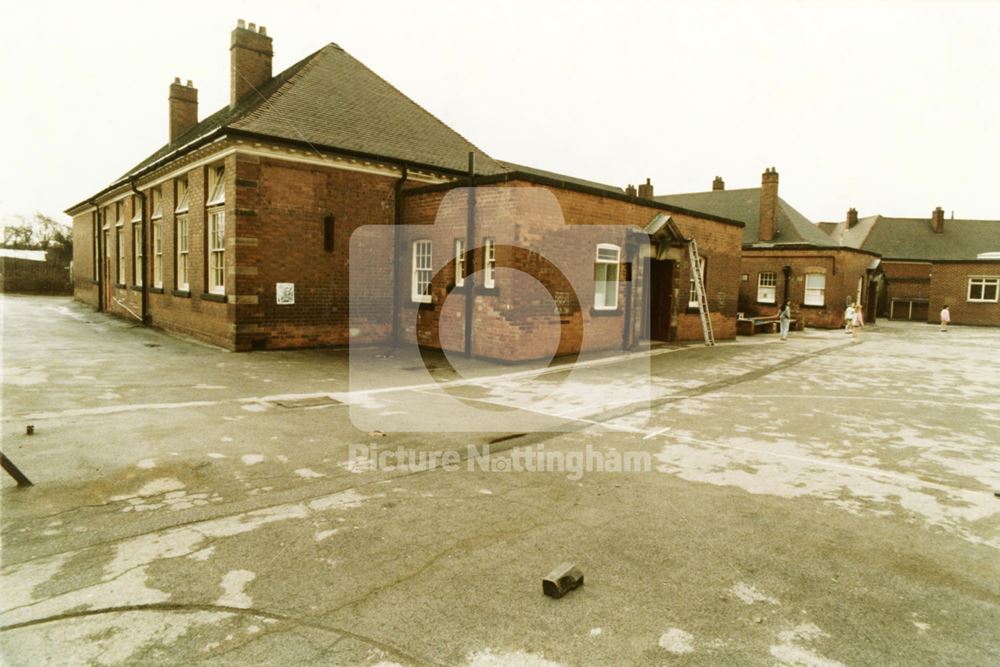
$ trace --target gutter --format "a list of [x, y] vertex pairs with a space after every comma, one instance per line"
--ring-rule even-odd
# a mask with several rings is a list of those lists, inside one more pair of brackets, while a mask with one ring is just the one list
[[141, 315], [140, 319], [144, 327], [149, 325], [148, 303], [149, 293], [147, 264], [149, 251], [148, 219], [147, 215], [146, 194], [140, 191], [136, 186], [136, 177], [131, 177], [129, 182], [132, 192], [138, 196], [141, 202], [141, 213], [142, 247], [143, 252], [141, 265], [140, 269], [142, 273], [141, 306]]
[[400, 263], [404, 255], [400, 253], [400, 240], [399, 227], [402, 223], [403, 217], [402, 189], [408, 178], [408, 168], [404, 163], [401, 176], [394, 184], [394, 210], [393, 233], [393, 244], [394, 252], [392, 290], [392, 340], [395, 345], [399, 345], [399, 309], [401, 274]]

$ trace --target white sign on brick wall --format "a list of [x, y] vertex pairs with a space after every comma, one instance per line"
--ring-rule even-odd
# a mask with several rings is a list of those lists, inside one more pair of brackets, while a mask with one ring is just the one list
[[295, 287], [294, 283], [276, 283], [276, 301], [278, 305], [291, 305], [295, 303]]

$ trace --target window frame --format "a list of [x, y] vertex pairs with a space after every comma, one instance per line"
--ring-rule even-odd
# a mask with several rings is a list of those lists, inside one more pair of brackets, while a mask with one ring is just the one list
[[496, 243], [494, 238], [484, 238], [484, 249], [483, 253], [484, 261], [484, 272], [483, 287], [486, 289], [493, 289], [496, 287], [495, 280], [496, 254]]
[[[687, 306], [688, 309], [698, 309], [699, 305], [692, 271], [692, 275], [689, 279], [689, 290]], [[701, 280], [704, 291], [707, 285], [706, 279], [707, 275], [707, 256], [699, 255], [699, 271], [701, 275]]]
[[461, 238], [456, 238], [453, 243], [454, 255], [454, 287], [464, 287], [465, 283], [465, 240]]
[[[762, 271], [758, 273], [758, 280], [756, 298], [757, 303], [770, 304], [777, 304], [776, 296], [777, 290], [777, 272], [769, 271]], [[770, 300], [763, 298], [761, 290], [766, 288], [771, 290], [771, 296]], [[765, 284], [764, 280], [766, 276], [770, 276], [771, 284]]]
[[[433, 243], [431, 239], [423, 238], [413, 240], [411, 250], [411, 302], [416, 303], [432, 303], [431, 284], [433, 277]], [[426, 293], [421, 292], [421, 286], [426, 286]]]
[[[601, 311], [614, 311], [618, 309], [618, 297], [620, 282], [621, 254], [621, 247], [611, 243], [601, 243], [596, 245], [594, 267], [594, 310]], [[614, 258], [602, 257], [601, 250], [614, 252]], [[612, 298], [611, 302], [607, 301], [609, 294]]]
[[179, 214], [187, 213], [189, 210], [189, 177], [186, 175], [174, 179], [174, 186], [175, 190], [174, 195], [175, 204], [174, 213]]
[[132, 221], [132, 228], [133, 241], [132, 245], [133, 273], [133, 285], [137, 287], [143, 286], [143, 278], [142, 263], [144, 247], [144, 240], [142, 232], [142, 223]]
[[190, 255], [189, 248], [190, 234], [188, 218], [186, 215], [175, 216], [175, 288], [180, 291], [190, 291]]
[[206, 191], [206, 206], [214, 206], [224, 204], [226, 200], [225, 193], [225, 166], [224, 165], [212, 165], [208, 167], [208, 181]]
[[152, 262], [152, 284], [154, 288], [163, 289], [163, 240], [161, 222], [157, 221], [152, 224], [153, 230], [153, 235], [152, 239], [153, 243]]
[[[826, 273], [806, 273], [804, 277], [803, 289], [804, 289], [802, 306], [825, 307]], [[822, 277], [822, 288], [810, 287], [810, 278]], [[815, 293], [819, 292], [819, 302], [810, 301], [810, 292]]]
[[116, 265], [116, 284], [125, 286], [125, 259], [124, 236], [124, 225], [116, 225], [116, 244], [117, 248]]
[[[995, 303], [1000, 302], [1000, 276], [967, 276], [967, 288], [966, 301], [970, 303]], [[978, 284], [980, 291], [980, 298], [973, 298], [972, 291], [974, 284]], [[993, 298], [986, 298], [986, 291], [988, 287], [993, 287]]]
[[218, 209], [208, 212], [208, 225], [206, 225], [206, 252], [207, 258], [206, 265], [208, 294], [225, 295], [225, 271], [226, 267], [225, 260], [225, 209]]

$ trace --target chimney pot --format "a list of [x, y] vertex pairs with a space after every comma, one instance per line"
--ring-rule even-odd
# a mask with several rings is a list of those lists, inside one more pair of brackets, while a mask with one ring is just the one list
[[245, 28], [245, 21], [242, 19], [238, 19], [237, 23], [237, 27], [242, 29]]
[[932, 212], [931, 221], [932, 230], [936, 233], [939, 234], [943, 233], [944, 217], [944, 210], [939, 206]]
[[633, 184], [629, 184], [626, 188], [626, 194], [631, 197], [635, 197], [637, 192], [635, 187]]
[[244, 26], [238, 24], [238, 28], [233, 31], [231, 36], [230, 107], [234, 106], [245, 96], [252, 93], [266, 83], [272, 78], [272, 61], [273, 57], [272, 38], [263, 30], [256, 32], [254, 23], [250, 23], [248, 30], [240, 29]]
[[261, 25], [258, 29], [258, 33], [261, 35], [267, 35], [265, 26]]
[[254, 31], [256, 31], [256, 27], [255, 23], [252, 22], [248, 24], [248, 28], [247, 29], [253, 32]]
[[759, 218], [759, 237], [761, 241], [772, 241], [777, 234], [778, 181], [778, 174], [775, 167], [766, 168], [762, 176], [762, 181], [760, 191]]
[[640, 184], [638, 188], [638, 195], [640, 198], [651, 199], [653, 198], [653, 186], [651, 183], [651, 179], [647, 178], [645, 184]]
[[196, 124], [198, 120], [198, 98], [197, 89], [193, 87], [192, 83], [189, 79], [186, 86], [182, 85], [179, 77], [175, 77], [174, 82], [170, 85], [168, 98], [169, 106], [169, 140], [172, 142]]

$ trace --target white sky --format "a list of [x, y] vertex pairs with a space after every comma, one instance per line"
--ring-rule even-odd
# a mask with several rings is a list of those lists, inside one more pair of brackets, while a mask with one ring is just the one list
[[864, 214], [927, 216], [938, 204], [958, 217], [1000, 219], [1000, 2], [796, 2], [753, 0], [742, 2], [309, 2], [51, 2], [36, 0], [7, 4], [0, 27], [0, 57], [5, 81], [0, 110], [5, 136], [4, 160], [0, 161], [0, 214], [43, 212], [52, 216], [97, 191], [167, 141], [167, 89], [174, 76], [195, 81], [202, 118], [228, 102], [229, 34], [239, 17], [266, 26], [274, 41], [276, 73], [332, 40], [492, 156], [620, 186], [652, 178], [657, 194], [708, 190], [715, 175], [723, 176], [728, 188], [757, 187], [764, 167], [778, 167], [781, 196], [812, 220], [841, 220], [851, 205]]

